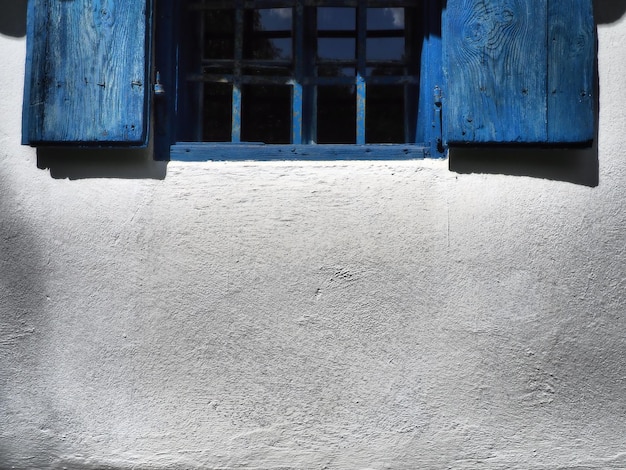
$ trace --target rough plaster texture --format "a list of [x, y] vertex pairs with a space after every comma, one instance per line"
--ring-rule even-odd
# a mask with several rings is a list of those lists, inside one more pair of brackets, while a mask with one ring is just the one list
[[0, 246], [0, 468], [137, 469], [498, 469], [626, 469], [626, 214], [624, 210], [626, 103], [626, 20], [612, 17], [599, 26], [600, 121], [596, 165], [591, 151], [571, 160], [591, 158], [598, 184], [584, 184], [568, 176], [569, 162], [545, 156], [549, 171], [529, 155], [501, 170], [488, 162], [510, 159], [512, 153], [494, 151], [471, 171], [449, 171], [449, 161], [288, 163], [152, 163], [142, 154], [39, 152], [39, 170], [36, 151], [19, 145], [24, 38], [0, 36]]

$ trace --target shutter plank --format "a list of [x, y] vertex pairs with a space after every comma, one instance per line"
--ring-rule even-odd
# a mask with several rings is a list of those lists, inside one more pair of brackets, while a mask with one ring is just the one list
[[24, 141], [33, 145], [52, 144], [115, 145], [120, 144], [141, 145], [146, 143], [148, 129], [149, 73], [149, 1], [106, 0], [59, 1], [45, 0], [31, 0], [29, 11], [29, 38], [24, 115]]
[[46, 65], [45, 58], [45, 50], [44, 46], [47, 42], [47, 16], [38, 12], [43, 6], [34, 1], [29, 1], [27, 12], [27, 46], [22, 121], [22, 144], [29, 144], [37, 136], [41, 135], [43, 120], [45, 90], [44, 86]]
[[519, 0], [448, 0], [444, 36], [446, 56], [447, 96], [444, 110], [446, 118], [445, 134], [449, 143], [492, 143], [541, 142], [547, 140], [546, 117], [546, 88], [547, 76], [546, 23], [547, 7], [546, 2]]
[[592, 0], [579, 0], [575, 2], [564, 2], [560, 0], [550, 0], [548, 12], [549, 23], [548, 82], [548, 138], [550, 142], [588, 142], [593, 139], [595, 130], [594, 107], [595, 47], [595, 29]]

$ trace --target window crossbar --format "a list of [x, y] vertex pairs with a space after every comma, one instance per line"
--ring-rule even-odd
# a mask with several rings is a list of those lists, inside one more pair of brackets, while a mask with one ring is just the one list
[[231, 74], [191, 74], [187, 76], [187, 81], [214, 83], [225, 83], [232, 84], [237, 82], [243, 84], [257, 85], [266, 84], [295, 86], [299, 84], [309, 86], [355, 85], [361, 82], [372, 85], [419, 85], [419, 77], [407, 75], [403, 76], [390, 76], [350, 77], [346, 76], [342, 77], [307, 77], [298, 82], [291, 77], [271, 76], [243, 75], [238, 77]]

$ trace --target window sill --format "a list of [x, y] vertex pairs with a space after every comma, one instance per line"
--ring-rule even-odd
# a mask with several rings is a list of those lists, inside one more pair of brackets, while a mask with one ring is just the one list
[[274, 145], [268, 145], [261, 143], [190, 143], [180, 142], [171, 146], [170, 153], [170, 161], [238, 161], [247, 160], [260, 161], [283, 160], [397, 160], [422, 159], [430, 155], [430, 148], [423, 144], [380, 144], [358, 145], [351, 144], [313, 145], [294, 145], [290, 144]]

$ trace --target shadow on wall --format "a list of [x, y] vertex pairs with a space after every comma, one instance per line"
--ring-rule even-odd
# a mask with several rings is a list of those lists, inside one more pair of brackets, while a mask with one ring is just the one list
[[32, 461], [27, 462], [30, 468], [44, 468], [46, 455], [55, 455], [53, 440], [40, 439], [37, 446], [30, 446], [29, 437], [18, 438], [20, 429], [24, 429], [24, 418], [28, 413], [36, 419], [30, 424], [34, 427], [54, 423], [52, 404], [48, 402], [48, 394], [32, 386], [41, 383], [42, 367], [42, 351], [49, 322], [46, 307], [48, 300], [46, 289], [49, 257], [45, 253], [45, 245], [34, 228], [30, 226], [24, 214], [25, 208], [15, 187], [15, 181], [8, 178], [0, 171], [0, 405], [0, 422], [5, 432], [0, 432], [0, 468], [14, 468], [24, 463], [22, 457], [28, 454]]
[[622, 18], [626, 12], [626, 0], [594, 0], [594, 11], [595, 19], [597, 24], [608, 24], [616, 22]]
[[1, 34], [13, 37], [23, 37], [26, 33], [26, 22], [27, 0], [0, 0], [0, 10], [2, 13], [0, 16], [0, 34]]
[[474, 173], [497, 174], [523, 176], [568, 182], [580, 185], [594, 187], [599, 184], [599, 167], [597, 143], [587, 149], [556, 149], [548, 148], [544, 149], [530, 148], [455, 148], [450, 150], [449, 159], [449, 169], [454, 172], [463, 174]]
[[[588, 149], [561, 150], [547, 149], [454, 149], [450, 151], [449, 170], [460, 173], [487, 173], [526, 176], [569, 182], [589, 186], [597, 186], [599, 182], [599, 169], [597, 143], [596, 137], [596, 144]], [[95, 177], [143, 178], [165, 179], [167, 164], [163, 162], [153, 162], [151, 150], [97, 150], [59, 149], [38, 149], [38, 168], [49, 169], [53, 178], [64, 178], [77, 179]], [[27, 0], [0, 0], [0, 34], [16, 37], [24, 37], [26, 30], [26, 12]], [[626, 0], [594, 0], [594, 11], [597, 24], [608, 24], [620, 20], [626, 12]]]
[[152, 148], [140, 149], [87, 149], [65, 148], [38, 148], [37, 153], [37, 166], [41, 169], [49, 169], [52, 177], [63, 179], [110, 178], [145, 179], [165, 179], [167, 171], [167, 162], [152, 160]]

